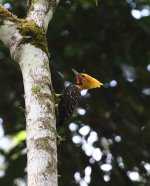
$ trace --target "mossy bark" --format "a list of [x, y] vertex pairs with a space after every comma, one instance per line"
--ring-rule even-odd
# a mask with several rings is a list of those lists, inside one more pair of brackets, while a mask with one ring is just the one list
[[49, 60], [48, 58], [49, 54], [47, 45], [46, 34], [47, 27], [49, 22], [52, 18], [54, 11], [53, 4], [57, 5], [60, 0], [32, 0], [30, 8], [26, 19], [20, 19], [18, 18], [7, 10], [0, 4], [0, 39], [10, 50], [11, 56], [20, 66], [23, 75], [23, 79], [25, 94], [26, 116], [27, 140], [27, 160], [28, 186], [43, 186], [47, 185], [56, 186], [58, 185], [57, 178], [57, 159], [56, 132], [55, 109], [54, 98], [50, 88], [52, 86], [51, 77], [49, 66]]

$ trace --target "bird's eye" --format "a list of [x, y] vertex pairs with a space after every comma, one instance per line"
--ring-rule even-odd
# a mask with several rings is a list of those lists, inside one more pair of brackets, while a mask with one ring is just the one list
[[85, 77], [85, 75], [82, 75], [82, 77]]

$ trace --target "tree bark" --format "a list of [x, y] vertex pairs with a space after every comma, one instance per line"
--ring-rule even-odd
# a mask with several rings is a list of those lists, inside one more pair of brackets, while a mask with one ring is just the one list
[[[8, 11], [0, 4], [0, 39], [10, 50], [11, 56], [20, 66], [23, 75], [23, 79], [25, 94], [26, 116], [27, 142], [27, 164], [28, 182], [28, 186], [57, 186], [57, 161], [56, 132], [56, 126], [54, 104], [54, 99], [50, 87], [52, 87], [50, 70], [49, 68], [48, 51], [45, 36], [49, 21], [51, 20], [55, 9], [59, 1], [59, 0], [35, 0], [31, 2], [27, 18], [26, 20], [19, 19]], [[27, 35], [29, 28], [31, 35]]]

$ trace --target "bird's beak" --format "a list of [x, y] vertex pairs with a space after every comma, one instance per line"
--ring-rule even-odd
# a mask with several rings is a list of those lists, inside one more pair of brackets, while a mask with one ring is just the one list
[[76, 76], [81, 76], [81, 74], [74, 69], [72, 67], [72, 70]]

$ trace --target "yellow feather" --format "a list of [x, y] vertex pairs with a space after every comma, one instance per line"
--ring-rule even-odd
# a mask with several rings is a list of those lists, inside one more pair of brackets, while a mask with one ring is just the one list
[[91, 76], [87, 74], [81, 73], [81, 74], [83, 78], [81, 87], [79, 84], [78, 86], [80, 90], [89, 89], [95, 88], [99, 88], [104, 84], [102, 83], [96, 79]]

